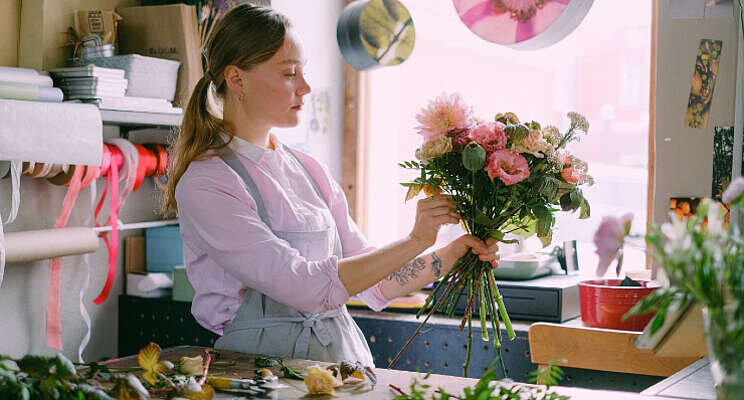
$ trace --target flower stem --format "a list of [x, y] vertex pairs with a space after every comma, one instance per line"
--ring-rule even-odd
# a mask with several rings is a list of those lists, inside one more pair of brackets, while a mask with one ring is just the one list
[[489, 336], [486, 323], [488, 312], [486, 304], [485, 288], [487, 284], [487, 277], [481, 277], [480, 279], [481, 281], [479, 287], [480, 306], [479, 309], [480, 322], [482, 335], [482, 341], [489, 342]]
[[513, 328], [504, 303], [503, 298], [500, 294], [492, 274], [488, 274], [489, 285], [491, 292], [495, 297], [497, 304], [498, 304], [499, 312], [506, 328], [509, 339], [513, 340], [516, 336], [515, 332]]
[[[471, 357], [472, 337], [472, 308], [468, 307], [465, 314], [465, 318], [467, 319], [468, 329], [468, 339], [466, 353], [466, 359], [463, 365], [463, 377], [468, 377], [468, 370]], [[472, 298], [475, 294], [473, 288], [473, 281], [468, 279], [468, 294], [472, 304]]]

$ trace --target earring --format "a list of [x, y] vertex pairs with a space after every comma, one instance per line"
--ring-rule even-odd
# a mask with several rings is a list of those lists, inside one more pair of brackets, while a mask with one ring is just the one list
[[239, 102], [242, 102], [244, 99], [244, 93], [240, 93], [238, 97]]

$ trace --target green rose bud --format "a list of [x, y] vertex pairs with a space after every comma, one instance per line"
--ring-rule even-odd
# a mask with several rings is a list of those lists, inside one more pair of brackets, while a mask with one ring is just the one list
[[477, 171], [483, 168], [485, 164], [486, 158], [486, 152], [480, 145], [475, 142], [471, 142], [463, 149], [462, 156], [463, 164], [467, 170], [472, 171]]

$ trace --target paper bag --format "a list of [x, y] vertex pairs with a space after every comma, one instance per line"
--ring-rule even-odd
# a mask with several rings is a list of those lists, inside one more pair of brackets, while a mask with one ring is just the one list
[[112, 11], [94, 10], [76, 10], [74, 14], [74, 29], [78, 37], [82, 38], [91, 34], [97, 34], [102, 40], [102, 44], [115, 44], [116, 40], [117, 24], [120, 19], [119, 15]]
[[146, 56], [164, 58], [178, 61], [182, 64], [179, 73], [174, 103], [185, 108], [196, 84], [203, 74], [201, 60], [201, 43], [197, 28], [196, 12], [193, 6], [181, 4], [131, 7], [116, 9], [122, 19], [119, 24], [119, 54], [138, 54]]

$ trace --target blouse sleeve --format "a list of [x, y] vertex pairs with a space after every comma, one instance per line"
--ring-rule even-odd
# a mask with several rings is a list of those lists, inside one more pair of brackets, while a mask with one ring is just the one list
[[[368, 244], [364, 235], [349, 214], [347, 199], [343, 190], [323, 165], [306, 154], [298, 153], [303, 163], [318, 184], [323, 196], [326, 200], [336, 223], [342, 246], [343, 258], [355, 256], [367, 253], [377, 249]], [[355, 295], [374, 311], [380, 311], [389, 305], [390, 301], [381, 292], [382, 280], [371, 287]]]
[[284, 240], [276, 236], [263, 222], [258, 215], [256, 204], [247, 192], [235, 194], [228, 184], [217, 179], [205, 177], [193, 177], [187, 180], [183, 179], [179, 182], [176, 195], [179, 208], [179, 219], [182, 226], [182, 233], [189, 235], [197, 246], [226, 271], [247, 286], [255, 289], [278, 301], [303, 312], [316, 313], [341, 306], [348, 300], [349, 295], [338, 275], [338, 259], [334, 256], [318, 261], [308, 261]]

